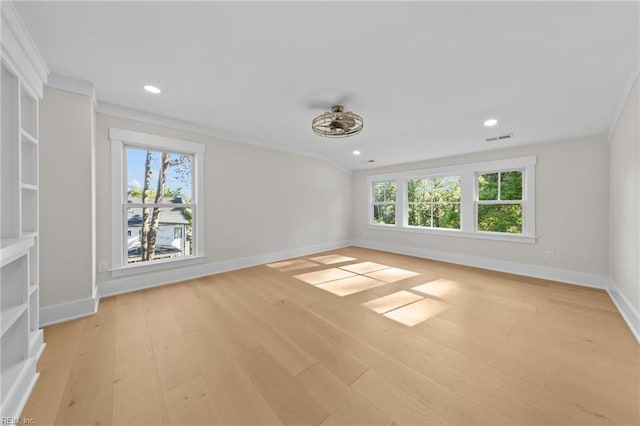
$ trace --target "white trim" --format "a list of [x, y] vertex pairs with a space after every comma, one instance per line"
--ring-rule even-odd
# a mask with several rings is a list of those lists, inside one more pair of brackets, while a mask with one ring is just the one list
[[435, 177], [453, 175], [459, 175], [465, 172], [471, 172], [504, 171], [519, 168], [525, 168], [529, 165], [535, 165], [537, 161], [536, 155], [529, 156], [494, 160], [479, 162], [457, 164], [433, 168], [421, 169], [372, 175], [367, 175], [367, 180], [374, 182], [379, 182], [397, 179], [407, 179], [423, 177]]
[[128, 145], [132, 145], [156, 149], [160, 148], [172, 152], [176, 152], [192, 154], [205, 153], [205, 145], [202, 143], [166, 137], [145, 133], [115, 128], [109, 128], [109, 139], [113, 141], [116, 140]]
[[547, 267], [500, 260], [475, 256], [466, 255], [414, 247], [361, 240], [352, 240], [352, 245], [360, 247], [379, 250], [406, 255], [490, 270], [556, 281], [599, 289], [607, 289], [608, 276]]
[[499, 241], [506, 241], [518, 243], [526, 243], [535, 244], [537, 237], [520, 234], [514, 234], [495, 232], [485, 232], [481, 231], [473, 232], [468, 232], [457, 229], [410, 226], [400, 227], [393, 225], [375, 224], [371, 224], [366, 227], [371, 230], [377, 230], [403, 232], [451, 237], [457, 237]]
[[113, 280], [99, 284], [99, 297], [105, 297], [130, 292], [138, 290], [211, 275], [283, 260], [346, 247], [350, 245], [349, 241], [333, 242], [284, 250], [280, 251], [210, 263], [184, 268], [178, 268], [166, 271], [146, 274], [142, 276], [130, 277], [118, 280]]
[[89, 97], [95, 99], [95, 89], [93, 83], [71, 77], [52, 73], [49, 76], [46, 86], [52, 88], [65, 91], [76, 94]]
[[30, 92], [36, 95], [35, 98], [41, 98], [43, 93], [43, 84], [47, 81], [48, 69], [34, 42], [28, 33], [23, 23], [12, 2], [8, 1], [2, 1], [0, 6], [2, 19], [0, 26], [2, 33], [0, 39], [2, 46], [2, 57], [13, 69], [18, 71]]
[[16, 380], [3, 395], [4, 401], [0, 409], [3, 418], [17, 418], [22, 411], [40, 375], [36, 370], [37, 357], [30, 357], [23, 361], [25, 362]]
[[640, 312], [636, 311], [633, 306], [622, 292], [620, 292], [614, 281], [610, 278], [607, 288], [607, 292], [630, 329], [632, 333], [640, 345]]
[[110, 270], [112, 277], [118, 277], [141, 273], [145, 273], [162, 270], [180, 268], [185, 266], [203, 263], [207, 259], [203, 256], [186, 256], [184, 257], [177, 257], [157, 260], [152, 262], [141, 262], [124, 265]]
[[41, 307], [39, 313], [40, 323], [39, 321], [40, 327], [44, 327], [66, 321], [92, 315], [97, 312], [99, 302], [99, 298], [92, 297], [63, 304], [55, 305], [53, 306]]
[[239, 143], [291, 154], [314, 158], [322, 161], [349, 175], [353, 175], [353, 170], [347, 168], [318, 154], [312, 152], [289, 148], [275, 147], [267, 142], [221, 131], [211, 127], [162, 115], [136, 110], [121, 106], [97, 101], [96, 111], [101, 114], [127, 119], [193, 133], [199, 135], [223, 139], [230, 142]]

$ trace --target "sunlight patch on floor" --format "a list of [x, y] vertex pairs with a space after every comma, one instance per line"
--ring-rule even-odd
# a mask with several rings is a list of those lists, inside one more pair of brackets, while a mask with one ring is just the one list
[[423, 297], [408, 291], [403, 290], [383, 297], [378, 298], [362, 304], [364, 306], [380, 314], [383, 314], [392, 310], [419, 300], [423, 299]]
[[389, 266], [380, 264], [373, 262], [367, 261], [362, 263], [352, 264], [339, 267], [345, 270], [359, 274], [365, 274], [376, 271], [389, 268]]
[[294, 271], [296, 270], [310, 268], [320, 266], [319, 264], [305, 259], [298, 259], [294, 260], [273, 263], [264, 265], [270, 268], [276, 269], [283, 272]]
[[424, 299], [383, 314], [386, 317], [402, 324], [412, 327], [425, 321], [443, 312], [447, 309], [447, 305], [441, 302], [431, 299]]
[[336, 254], [331, 254], [333, 255], [328, 255], [310, 258], [312, 260], [324, 264], [332, 264], [346, 262], [356, 260], [355, 258], [345, 256]]
[[457, 294], [459, 290], [458, 288], [458, 284], [454, 281], [443, 279], [440, 279], [422, 284], [411, 289], [421, 293], [440, 298]]
[[304, 282], [314, 285], [327, 282], [350, 277], [356, 276], [356, 274], [337, 268], [333, 268], [324, 270], [311, 272], [303, 274], [295, 275], [295, 278]]
[[386, 283], [360, 275], [355, 276], [316, 285], [317, 287], [341, 297], [378, 287], [386, 284]]
[[389, 268], [365, 274], [367, 276], [372, 278], [390, 283], [398, 281], [415, 276], [420, 275], [419, 273], [411, 271], [398, 268]]

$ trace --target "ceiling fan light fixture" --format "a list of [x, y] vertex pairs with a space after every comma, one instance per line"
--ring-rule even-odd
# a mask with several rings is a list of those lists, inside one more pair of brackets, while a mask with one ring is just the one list
[[339, 105], [334, 105], [329, 112], [324, 113], [319, 116], [314, 118], [312, 122], [312, 128], [315, 134], [325, 137], [343, 138], [355, 135], [361, 132], [363, 128], [363, 121], [362, 117], [352, 112], [345, 112], [343, 106]]

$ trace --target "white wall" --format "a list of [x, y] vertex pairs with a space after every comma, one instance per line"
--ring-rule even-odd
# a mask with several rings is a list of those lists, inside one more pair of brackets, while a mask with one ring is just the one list
[[[608, 156], [606, 139], [603, 135], [564, 141], [511, 148], [475, 154], [362, 171], [354, 174], [354, 208], [353, 227], [355, 238], [371, 246], [401, 246], [416, 254], [432, 252], [442, 259], [448, 258], [489, 268], [568, 281], [578, 281], [588, 285], [605, 287], [608, 270]], [[536, 244], [519, 243], [422, 234], [367, 228], [367, 176], [389, 172], [412, 170], [505, 158], [517, 157], [536, 154], [536, 231], [539, 238]], [[549, 250], [555, 251], [555, 260], [545, 259], [545, 253]]]
[[[206, 212], [205, 231], [206, 264], [190, 271], [207, 271], [207, 266], [221, 262], [273, 254], [346, 241], [350, 235], [351, 199], [351, 175], [330, 165], [322, 160], [251, 145], [238, 143], [98, 113], [96, 123], [96, 157], [101, 160], [96, 163], [97, 183], [97, 260], [111, 262], [110, 172], [109, 149], [108, 129], [112, 127], [205, 143], [206, 148], [204, 169], [205, 177], [204, 187]], [[98, 273], [99, 287], [109, 293], [119, 290], [118, 281], [130, 283], [132, 278], [115, 279], [108, 273]], [[168, 274], [162, 274], [161, 281]]]
[[40, 106], [40, 257], [40, 305], [42, 309], [93, 297], [93, 259], [94, 253], [92, 236], [93, 232], [92, 207], [93, 188], [92, 178], [92, 127], [93, 105], [91, 97], [46, 87]]
[[640, 84], [637, 79], [628, 96], [624, 108], [612, 133], [609, 146], [610, 201], [610, 275], [612, 282], [612, 296], [636, 333], [636, 337], [640, 340], [640, 180]]

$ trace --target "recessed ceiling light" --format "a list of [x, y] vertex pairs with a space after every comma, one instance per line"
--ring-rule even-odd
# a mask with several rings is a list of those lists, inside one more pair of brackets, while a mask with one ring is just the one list
[[484, 122], [484, 126], [486, 127], [490, 127], [494, 126], [498, 123], [497, 119], [495, 119], [491, 118], [493, 119], [488, 119], [485, 121]]
[[353, 153], [354, 156], [358, 156], [362, 153], [358, 150], [354, 150]]
[[157, 87], [150, 85], [145, 85], [144, 88], [147, 92], [154, 94], [160, 94], [162, 90]]

